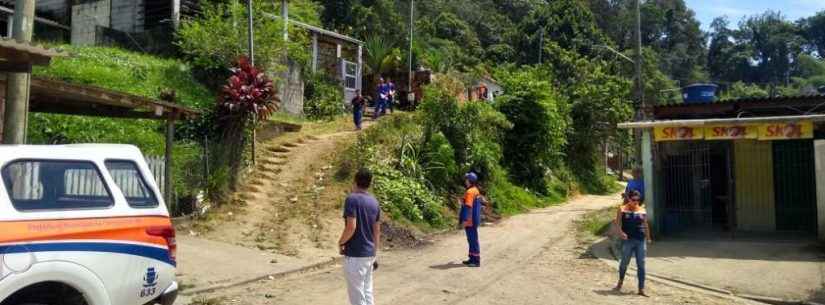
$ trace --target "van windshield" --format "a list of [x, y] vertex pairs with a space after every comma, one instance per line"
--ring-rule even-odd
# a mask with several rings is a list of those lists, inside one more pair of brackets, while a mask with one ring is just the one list
[[106, 160], [105, 166], [125, 197], [129, 205], [133, 207], [158, 207], [158, 202], [154, 194], [148, 186], [145, 180], [134, 162], [122, 160]]
[[10, 163], [2, 169], [2, 178], [7, 192], [15, 209], [23, 211], [42, 210], [56, 210], [102, 208], [112, 206], [114, 202], [110, 193], [98, 169], [92, 162], [84, 161], [21, 160]]

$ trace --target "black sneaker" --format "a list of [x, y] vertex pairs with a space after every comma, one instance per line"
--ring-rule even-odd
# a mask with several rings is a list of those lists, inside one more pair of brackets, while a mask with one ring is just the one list
[[480, 267], [480, 263], [476, 262], [471, 262], [467, 264], [465, 264], [469, 267]]
[[471, 260], [465, 260], [467, 261], [462, 261], [462, 264], [465, 265], [469, 265], [473, 263]]

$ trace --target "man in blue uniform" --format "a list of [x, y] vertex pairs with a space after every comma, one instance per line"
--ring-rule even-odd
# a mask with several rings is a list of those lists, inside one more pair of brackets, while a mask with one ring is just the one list
[[379, 83], [377, 87], [377, 99], [374, 110], [373, 119], [377, 119], [381, 115], [383, 115], [386, 111], [387, 104], [389, 97], [390, 89], [388, 85], [383, 78], [380, 78]]
[[460, 202], [459, 226], [463, 228], [467, 237], [469, 249], [468, 260], [461, 262], [470, 267], [480, 267], [480, 248], [478, 236], [478, 228], [480, 224], [482, 201], [480, 196], [481, 194], [478, 185], [478, 177], [475, 173], [471, 172], [465, 175], [465, 184], [466, 190], [464, 198]]

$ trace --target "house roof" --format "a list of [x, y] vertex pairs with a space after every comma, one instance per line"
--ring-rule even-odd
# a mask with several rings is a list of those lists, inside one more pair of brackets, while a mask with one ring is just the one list
[[[173, 103], [87, 85], [74, 84], [63, 81], [39, 77], [32, 77], [31, 81], [30, 102], [30, 112], [36, 112], [121, 118], [162, 119], [177, 119], [196, 116], [200, 114], [199, 110]], [[0, 88], [5, 88], [6, 77], [3, 73], [0, 77]]]
[[[289, 19], [289, 24], [290, 23], [303, 28], [311, 32], [317, 33], [322, 35], [327, 36], [346, 41], [359, 45], [363, 45], [364, 42], [355, 38], [342, 34], [315, 26], [304, 23], [293, 19]], [[274, 19], [280, 19], [280, 16], [269, 13], [263, 13], [267, 16]]]
[[684, 103], [657, 105], [652, 107], [653, 115], [656, 119], [686, 119], [743, 117], [766, 116], [799, 115], [825, 113], [825, 95], [799, 95], [797, 96], [761, 97], [719, 100], [709, 103]]

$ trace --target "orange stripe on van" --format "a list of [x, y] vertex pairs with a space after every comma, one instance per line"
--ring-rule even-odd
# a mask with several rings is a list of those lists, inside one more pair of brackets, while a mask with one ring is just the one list
[[104, 240], [134, 242], [139, 242], [163, 246], [167, 245], [164, 237], [146, 235], [146, 228], [156, 226], [171, 226], [170, 218], [158, 216], [143, 217], [121, 217], [74, 219], [48, 220], [14, 221], [0, 221], [0, 243], [64, 240]]

